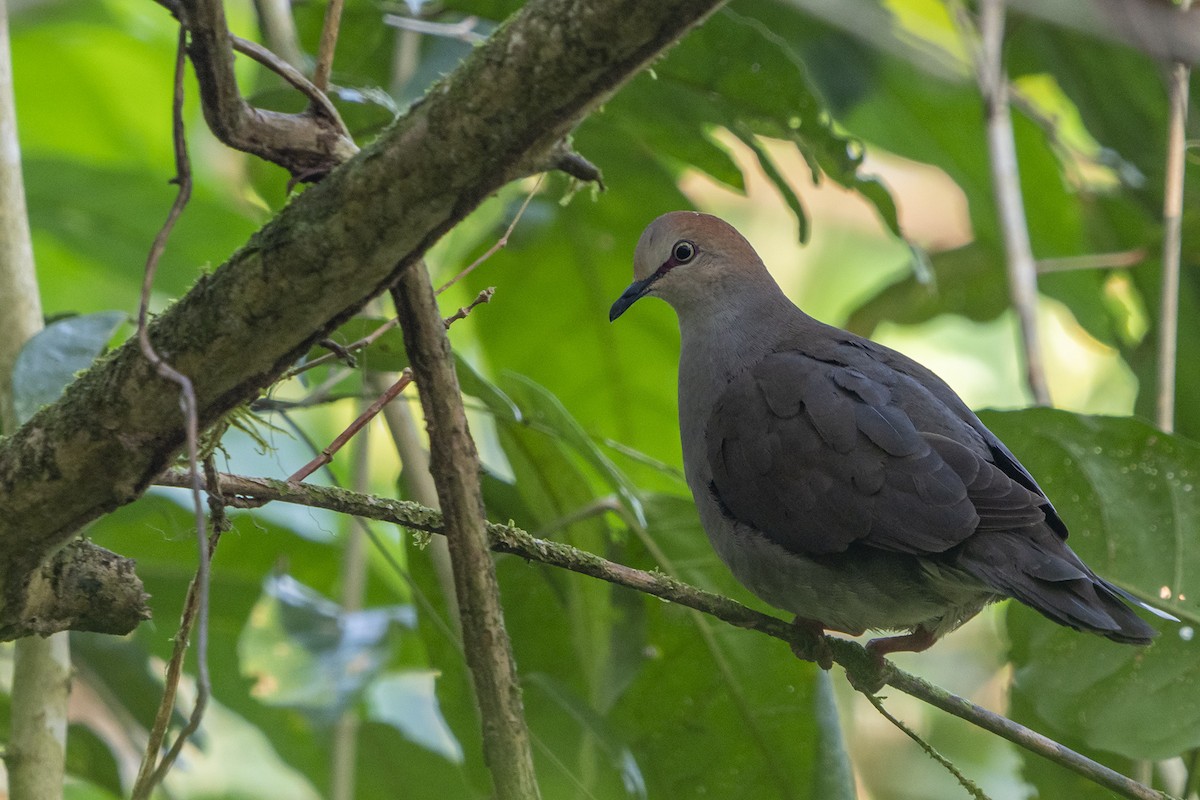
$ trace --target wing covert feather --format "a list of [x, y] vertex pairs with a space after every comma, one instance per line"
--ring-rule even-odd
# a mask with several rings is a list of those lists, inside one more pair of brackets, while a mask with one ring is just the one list
[[854, 541], [886, 550], [933, 555], [958, 545], [978, 529], [1014, 529], [1043, 522], [1045, 498], [1014, 481], [984, 455], [959, 442], [926, 430], [898, 403], [892, 386], [855, 368], [819, 360], [799, 352], [787, 351], [771, 354], [729, 383], [716, 402], [705, 433], [713, 490], [726, 513], [789, 550], [809, 556], [842, 552]]

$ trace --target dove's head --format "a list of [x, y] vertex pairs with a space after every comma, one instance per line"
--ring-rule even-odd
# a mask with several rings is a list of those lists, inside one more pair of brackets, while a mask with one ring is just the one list
[[660, 216], [645, 229], [637, 245], [634, 257], [634, 280], [610, 309], [610, 320], [614, 320], [644, 295], [660, 296], [680, 312], [710, 303], [721, 296], [736, 292], [742, 286], [771, 280], [758, 255], [741, 234], [729, 224], [714, 216], [690, 211], [677, 211]]

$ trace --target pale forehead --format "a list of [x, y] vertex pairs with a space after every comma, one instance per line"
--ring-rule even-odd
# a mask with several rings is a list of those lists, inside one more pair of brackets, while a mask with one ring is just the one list
[[635, 276], [641, 279], [653, 273], [667, 260], [674, 244], [681, 240], [690, 240], [702, 250], [719, 251], [749, 247], [742, 236], [730, 225], [717, 217], [692, 211], [670, 212], [657, 218], [646, 228], [638, 242], [634, 258]]

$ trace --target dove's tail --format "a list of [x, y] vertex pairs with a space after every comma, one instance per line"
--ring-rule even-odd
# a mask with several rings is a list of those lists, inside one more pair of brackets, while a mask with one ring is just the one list
[[1046, 527], [1031, 530], [990, 532], [984, 536], [978, 535], [968, 540], [959, 555], [958, 566], [996, 590], [1031, 607], [1053, 621], [1076, 630], [1095, 633], [1117, 642], [1139, 645], [1147, 645], [1158, 632], [1129, 608], [1126, 601], [1132, 602], [1164, 618], [1176, 619], [1149, 606], [1093, 573], [1060, 538]]

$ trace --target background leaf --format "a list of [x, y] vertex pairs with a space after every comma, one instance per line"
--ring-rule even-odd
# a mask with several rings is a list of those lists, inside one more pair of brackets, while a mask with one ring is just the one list
[[1197, 553], [1188, 546], [1200, 505], [1200, 445], [1163, 433], [1138, 420], [1081, 416], [1040, 409], [986, 415], [985, 421], [1025, 463], [1054, 502], [1072, 532], [1069, 543], [1098, 573], [1181, 618], [1182, 624], [1149, 618], [1161, 634], [1148, 649], [1129, 648], [1045, 623], [1038, 615], [1012, 604], [1009, 619], [1016, 699], [1037, 719], [1035, 727], [1080, 741], [1089, 747], [1137, 759], [1162, 759], [1200, 746], [1200, 711], [1190, 690], [1200, 670], [1200, 646], [1193, 637], [1200, 614]]
[[109, 311], [71, 317], [54, 322], [28, 340], [17, 356], [12, 375], [14, 409], [18, 423], [24, 423], [41, 407], [55, 401], [79, 372], [87, 368], [104, 349], [126, 317], [125, 313]]

